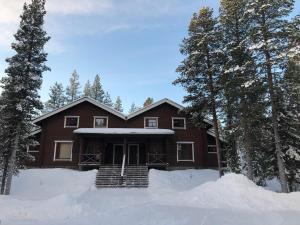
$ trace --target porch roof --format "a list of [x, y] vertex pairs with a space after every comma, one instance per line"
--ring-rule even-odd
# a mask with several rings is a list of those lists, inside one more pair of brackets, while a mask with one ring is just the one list
[[175, 133], [173, 130], [167, 129], [155, 129], [135, 128], [80, 128], [75, 130], [74, 129], [73, 133], [80, 134], [107, 134], [126, 135], [172, 135]]

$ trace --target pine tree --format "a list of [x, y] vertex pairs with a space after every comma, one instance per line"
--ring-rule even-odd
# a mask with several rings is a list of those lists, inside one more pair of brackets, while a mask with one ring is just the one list
[[93, 84], [91, 88], [91, 94], [92, 98], [93, 98], [98, 101], [102, 103], [103, 103], [105, 94], [102, 87], [100, 76], [97, 74], [95, 77]]
[[122, 102], [120, 96], [118, 96], [114, 105], [114, 109], [120, 112], [123, 112]]
[[216, 100], [219, 93], [217, 86], [222, 68], [221, 61], [222, 55], [219, 49], [221, 37], [217, 25], [218, 21], [213, 16], [213, 10], [209, 8], [202, 8], [198, 14], [194, 14], [190, 23], [188, 38], [185, 38], [181, 47], [181, 53], [187, 57], [185, 59], [177, 69], [180, 75], [173, 83], [182, 85], [186, 90], [188, 94], [185, 98], [184, 101], [190, 104], [189, 110], [191, 115], [196, 115], [197, 118], [200, 111], [202, 117], [209, 112], [212, 116], [213, 120], [213, 126], [216, 136], [216, 140], [218, 165], [220, 176], [223, 174], [222, 163], [221, 148], [219, 134], [219, 128], [217, 112], [218, 105]]
[[114, 107], [112, 106], [114, 105], [112, 101], [109, 93], [107, 91], [104, 96], [103, 103], [108, 106], [110, 107]]
[[80, 90], [79, 92], [80, 85], [79, 80], [79, 76], [76, 70], [74, 70], [69, 81], [69, 84], [66, 89], [66, 94], [67, 102], [70, 103], [74, 101], [80, 97]]
[[66, 99], [64, 92], [63, 84], [55, 82], [55, 83], [51, 88], [50, 86], [50, 91], [49, 95], [50, 99], [46, 102], [45, 107], [47, 112], [52, 111], [65, 105]]
[[251, 40], [252, 44], [250, 48], [254, 53], [256, 57], [256, 62], [258, 66], [260, 74], [264, 75], [265, 82], [268, 88], [268, 93], [270, 97], [271, 114], [273, 133], [275, 141], [276, 152], [280, 183], [283, 192], [288, 192], [288, 185], [285, 170], [285, 165], [283, 157], [282, 138], [279, 133], [279, 123], [278, 125], [279, 115], [278, 106], [279, 104], [278, 99], [279, 93], [276, 91], [281, 89], [278, 86], [278, 80], [282, 79], [283, 74], [282, 72], [282, 68], [286, 62], [287, 46], [288, 42], [287, 40], [288, 36], [286, 31], [286, 27], [289, 27], [289, 22], [285, 19], [292, 11], [294, 3], [294, 0], [250, 0], [246, 11], [248, 16], [251, 18], [252, 22]]
[[30, 4], [25, 3], [23, 7], [23, 11], [19, 28], [15, 36], [15, 41], [12, 45], [12, 49], [16, 52], [15, 55], [7, 59], [8, 66], [5, 72], [8, 75], [2, 79], [2, 87], [3, 89], [0, 101], [1, 109], [1, 127], [0, 134], [1, 142], [0, 147], [2, 155], [4, 158], [4, 167], [1, 188], [1, 194], [9, 194], [12, 180], [13, 174], [18, 172], [18, 168], [22, 168], [27, 155], [25, 146], [31, 141], [28, 135], [31, 129], [31, 121], [36, 115], [36, 110], [42, 109], [42, 104], [39, 99], [40, 97], [38, 93], [42, 83], [42, 73], [50, 69], [44, 64], [47, 60], [47, 53], [44, 52], [44, 47], [49, 38], [43, 29], [44, 19], [46, 12], [44, 8], [45, 4], [45, 0], [32, 0]]
[[130, 109], [129, 108], [129, 113], [132, 113], [140, 109], [139, 107], [134, 104], [136, 103], [132, 103]]
[[[265, 112], [264, 95], [264, 89], [262, 83], [256, 73], [256, 66], [251, 53], [248, 47], [248, 37], [250, 30], [250, 20], [244, 13], [246, 8], [247, 2], [246, 0], [221, 0], [220, 20], [224, 45], [223, 50], [226, 50], [226, 59], [224, 64], [225, 70], [222, 77], [222, 89], [223, 89], [227, 104], [225, 109], [231, 118], [229, 119], [227, 128], [233, 135], [229, 137], [235, 142], [238, 140], [232, 139], [237, 136], [241, 136], [239, 147], [245, 150], [247, 170], [247, 175], [249, 179], [254, 180], [254, 173], [253, 158], [255, 154], [255, 148], [256, 142], [254, 134], [260, 131], [260, 129], [254, 130], [255, 124], [262, 119]], [[236, 146], [236, 143], [232, 143], [232, 147]]]
[[88, 80], [85, 85], [84, 87], [83, 96], [86, 97], [92, 97], [92, 89], [91, 91], [92, 88], [89, 80]]
[[154, 102], [154, 99], [150, 97], [148, 97], [145, 101], [143, 105], [143, 107], [146, 107], [150, 105]]

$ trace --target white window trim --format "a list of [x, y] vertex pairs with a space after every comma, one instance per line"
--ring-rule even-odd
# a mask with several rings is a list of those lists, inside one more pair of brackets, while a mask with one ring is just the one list
[[[54, 141], [55, 143], [54, 150], [53, 161], [72, 161], [73, 151], [73, 145], [74, 141], [66, 140], [56, 140]], [[72, 143], [71, 150], [71, 154], [70, 159], [56, 159], [55, 157], [56, 155], [57, 143]]]
[[28, 153], [39, 153], [39, 150], [34, 151], [30, 150], [29, 149], [30, 146], [36, 146], [41, 144], [31, 144], [33, 145], [28, 145], [26, 146], [27, 152]]
[[216, 148], [218, 146], [214, 145], [207, 145], [207, 153], [210, 154], [217, 154], [217, 150], [216, 152], [209, 152], [208, 149], [210, 147], [215, 147]]
[[[181, 129], [185, 130], [186, 128], [186, 118], [184, 117], [172, 117], [172, 129]], [[184, 127], [174, 127], [174, 119], [183, 119], [184, 121]]]
[[[80, 116], [65, 116], [64, 119], [64, 128], [78, 128], [79, 126], [79, 124]], [[77, 126], [66, 126], [66, 119], [69, 118], [77, 118]]]
[[106, 125], [107, 126], [102, 128], [108, 128], [108, 118], [109, 120], [108, 116], [94, 116], [94, 118], [93, 127], [96, 128], [95, 125], [96, 119], [99, 118], [105, 118], [107, 120]]
[[[180, 141], [178, 142], [177, 143], [177, 162], [195, 162], [194, 149], [194, 142], [186, 141]], [[178, 155], [179, 150], [178, 146], [180, 145], [178, 144], [192, 144], [192, 159], [190, 160], [180, 160], [179, 157], [179, 153]]]
[[[158, 127], [158, 121], [159, 117], [144, 117], [144, 128], [149, 129], [157, 129]], [[146, 124], [146, 119], [156, 119], [157, 122], [157, 126], [155, 127], [147, 127]]]

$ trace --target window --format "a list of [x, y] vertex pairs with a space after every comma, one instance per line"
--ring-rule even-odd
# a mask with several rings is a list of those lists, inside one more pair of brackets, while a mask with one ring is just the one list
[[217, 149], [216, 145], [208, 145], [208, 153], [217, 153]]
[[95, 116], [94, 119], [94, 128], [107, 128], [108, 126], [108, 117], [99, 116]]
[[189, 161], [194, 162], [194, 143], [192, 142], [177, 142], [177, 161]]
[[172, 120], [172, 129], [186, 129], [186, 119], [184, 118], [173, 117]]
[[55, 141], [54, 156], [54, 161], [72, 161], [72, 155], [73, 141]]
[[64, 127], [67, 128], [78, 128], [79, 126], [79, 116], [65, 116]]
[[145, 117], [144, 120], [144, 128], [158, 128], [158, 118], [156, 117]]
[[40, 146], [40, 144], [30, 144], [32, 145], [27, 145], [27, 152], [30, 153], [35, 153], [39, 152]]

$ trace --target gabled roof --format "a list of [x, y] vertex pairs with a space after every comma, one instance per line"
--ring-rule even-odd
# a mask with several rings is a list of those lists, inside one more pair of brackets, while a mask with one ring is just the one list
[[[184, 108], [183, 106], [169, 99], [165, 98], [150, 105], [132, 113], [128, 115], [127, 116], [120, 112], [108, 106], [93, 99], [89, 97], [82, 97], [69, 104], [66, 105], [53, 111], [40, 116], [33, 120], [33, 123], [36, 123], [63, 111], [86, 101], [115, 115], [125, 120], [130, 119], [139, 115], [156, 107], [162, 104], [166, 103], [173, 106], [179, 110], [183, 110]], [[204, 122], [209, 123], [207, 124], [213, 125], [211, 121], [208, 119], [204, 119]]]
[[139, 110], [132, 113], [127, 116], [127, 119], [130, 119], [145, 112], [154, 108], [162, 104], [167, 103], [179, 109], [179, 110], [183, 110], [185, 108], [181, 105], [180, 105], [177, 103], [169, 99], [165, 98], [152, 104]]
[[36, 123], [54, 115], [65, 110], [75, 106], [79, 104], [84, 102], [88, 102], [111, 113], [123, 119], [126, 119], [126, 116], [120, 112], [114, 109], [109, 107], [104, 104], [97, 101], [91, 98], [87, 97], [82, 97], [69, 104], [66, 105], [51, 112], [45, 114], [33, 120], [33, 123]]

